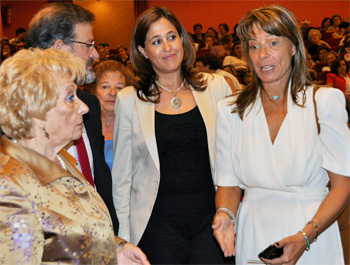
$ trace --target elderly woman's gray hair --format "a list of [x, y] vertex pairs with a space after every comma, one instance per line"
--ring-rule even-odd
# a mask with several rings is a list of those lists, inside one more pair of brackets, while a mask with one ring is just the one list
[[320, 31], [316, 29], [310, 29], [308, 33], [308, 39], [311, 43], [311, 35], [316, 32], [320, 40], [322, 37], [322, 35]]
[[35, 118], [45, 121], [47, 112], [56, 105], [58, 97], [57, 79], [68, 74], [75, 83], [82, 83], [85, 77], [86, 67], [84, 61], [67, 52], [55, 49], [51, 49], [41, 50], [38, 48], [29, 50], [22, 50], [18, 52], [12, 57], [3, 62], [0, 69], [0, 125], [3, 131], [9, 136], [16, 139], [28, 139], [34, 137], [32, 127], [32, 119]]

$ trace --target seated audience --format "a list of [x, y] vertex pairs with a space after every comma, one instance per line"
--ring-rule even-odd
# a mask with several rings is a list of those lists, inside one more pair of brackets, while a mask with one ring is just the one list
[[103, 46], [105, 49], [105, 58], [106, 58], [108, 59], [110, 55], [110, 45], [107, 43], [101, 43], [97, 46]]
[[6, 42], [7, 43], [9, 43], [9, 38], [4, 36], [5, 37], [1, 37], [0, 40], [0, 45], [1, 45]]
[[106, 54], [105, 47], [103, 46], [98, 46], [97, 49], [97, 51], [99, 55], [99, 62], [105, 61], [107, 58], [106, 59]]
[[344, 54], [344, 56], [343, 56], [345, 60], [345, 61], [349, 62], [350, 60], [350, 35], [347, 35], [344, 39], [344, 46], [342, 46], [339, 50], [339, 54]]
[[133, 84], [134, 78], [132, 74], [128, 71], [124, 65], [119, 62], [108, 60], [103, 62], [102, 62], [95, 67], [94, 70], [96, 77], [95, 81], [90, 92], [96, 95], [99, 100], [101, 108], [102, 134], [103, 133], [105, 141], [104, 151], [106, 162], [112, 171], [113, 159], [113, 136], [115, 116], [115, 104], [118, 93], [125, 87]]
[[238, 24], [235, 24], [235, 25], [233, 29], [233, 35], [232, 33], [233, 42], [239, 41], [239, 37], [238, 37], [237, 33], [236, 29], [237, 31]]
[[218, 33], [213, 27], [209, 27], [206, 33], [212, 35], [214, 38], [214, 43], [217, 42], [218, 42]]
[[127, 48], [124, 46], [121, 45], [117, 47], [117, 55], [123, 64], [125, 65], [125, 63], [129, 57], [127, 53]]
[[350, 82], [349, 69], [349, 65], [344, 59], [340, 58], [333, 60], [331, 67], [331, 73], [328, 73], [326, 82], [327, 86], [337, 88], [341, 90], [345, 94], [346, 90], [350, 90]]
[[310, 27], [310, 21], [308, 20], [303, 20], [302, 23], [301, 27], [301, 31], [304, 31], [302, 32], [307, 31]]
[[16, 47], [16, 49], [18, 49], [25, 46], [26, 34], [26, 30], [23, 28], [17, 28], [16, 31], [16, 37], [12, 39], [8, 42], [11, 42], [9, 43]]
[[192, 38], [195, 43], [203, 43], [204, 41], [204, 33], [202, 33], [202, 25], [198, 23], [193, 26], [194, 34], [192, 34]]
[[334, 32], [332, 35], [332, 36], [335, 40], [337, 38], [341, 38], [345, 37], [347, 31], [348, 34], [349, 30], [350, 24], [349, 22], [342, 22], [340, 23], [338, 28], [339, 28], [338, 32]]
[[310, 55], [317, 55], [318, 48], [323, 45], [331, 49], [330, 45], [326, 42], [322, 40], [321, 39], [322, 36], [319, 30], [315, 29], [311, 29], [308, 33], [308, 40], [311, 42], [306, 45], [306, 47]]
[[2, 45], [1, 43], [1, 48], [0, 52], [1, 54], [1, 58], [0, 63], [1, 63], [6, 59], [11, 57], [12, 56], [11, 45], [9, 43], [5, 42]]
[[329, 71], [331, 71], [331, 66], [333, 61], [339, 57], [337, 53], [333, 51], [331, 51], [327, 54], [326, 61], [328, 65], [329, 66], [326, 66], [322, 68], [322, 72]]
[[244, 58], [242, 53], [240, 41], [236, 41], [233, 45], [232, 49], [231, 50], [231, 55], [225, 57], [223, 61], [223, 65], [233, 65], [235, 68], [239, 77], [242, 79], [244, 78], [244, 74], [247, 72], [248, 68], [248, 64]]
[[216, 45], [212, 48], [211, 53], [215, 54], [217, 56], [221, 59], [226, 56], [229, 55], [230, 55], [232, 46], [233, 45], [232, 40], [232, 36], [229, 34], [223, 34], [220, 40], [220, 44], [218, 45]]
[[331, 25], [328, 29], [327, 31], [330, 32], [338, 32], [339, 30], [339, 26], [341, 22], [341, 17], [338, 15], [333, 15], [331, 19]]
[[316, 81], [317, 79], [317, 72], [313, 69], [312, 69], [315, 63], [314, 63], [310, 54], [306, 51], [306, 54], [308, 66], [310, 76], [312, 81]]
[[204, 41], [205, 45], [202, 49], [212, 49], [214, 45], [215, 37], [213, 35], [206, 33], [204, 37]]
[[317, 62], [322, 63], [326, 63], [327, 54], [330, 52], [330, 49], [326, 46], [323, 45], [319, 47], [317, 51], [318, 57], [318, 58]]
[[328, 29], [331, 25], [331, 18], [327, 17], [323, 19], [321, 25], [322, 26], [318, 29], [321, 30], [327, 31]]
[[74, 159], [63, 148], [71, 141], [81, 137], [83, 130], [83, 116], [90, 110], [77, 96], [77, 83], [81, 83], [85, 78], [86, 68], [84, 61], [63, 50], [53, 49], [22, 50], [4, 62], [0, 69], [0, 125], [5, 134], [1, 139], [0, 168], [0, 245], [1, 264], [117, 264], [128, 264], [134, 262], [141, 264], [149, 264], [145, 255], [136, 247], [114, 236], [111, 219], [108, 209], [99, 195], [84, 177], [74, 163]]
[[241, 86], [239, 82], [236, 77], [226, 71], [225, 71], [221, 69], [223, 65], [221, 60], [216, 55], [209, 53], [196, 58], [196, 67], [197, 71], [214, 74], [212, 73], [215, 73], [221, 75], [225, 77], [225, 79], [230, 86], [233, 93], [234, 93], [239, 90], [241, 90]]
[[229, 28], [227, 24], [225, 23], [221, 23], [218, 28], [219, 30], [219, 40], [221, 39], [224, 34], [228, 34], [229, 30]]

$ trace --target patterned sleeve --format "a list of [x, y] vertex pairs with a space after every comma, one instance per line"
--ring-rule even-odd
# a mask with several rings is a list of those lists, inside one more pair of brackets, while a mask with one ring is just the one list
[[345, 99], [344, 95], [340, 90], [331, 88], [323, 88], [318, 90], [315, 97], [317, 108], [317, 114], [321, 128], [320, 137], [322, 145], [322, 167], [334, 173], [346, 176], [350, 176], [350, 133], [348, 125], [347, 127], [348, 117], [345, 107]]
[[[17, 182], [3, 171], [0, 171], [0, 246], [0, 264], [40, 264], [42, 259], [44, 242], [43, 236], [38, 219], [30, 201], [26, 198], [25, 191], [16, 183]], [[2, 161], [4, 156], [0, 157]]]

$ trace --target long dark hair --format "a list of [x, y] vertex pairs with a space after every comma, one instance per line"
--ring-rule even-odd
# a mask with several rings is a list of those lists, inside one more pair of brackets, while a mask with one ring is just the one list
[[[241, 119], [243, 118], [245, 110], [249, 107], [253, 107], [258, 94], [259, 89], [262, 87], [262, 83], [254, 69], [252, 62], [249, 56], [249, 40], [251, 37], [253, 25], [259, 25], [266, 32], [273, 35], [286, 37], [292, 42], [295, 47], [296, 52], [291, 60], [291, 71], [290, 75], [291, 85], [291, 94], [293, 102], [300, 106], [304, 106], [305, 100], [305, 86], [311, 84], [306, 57], [303, 39], [299, 27], [298, 22], [294, 15], [287, 9], [283, 7], [275, 5], [269, 5], [264, 7], [252, 10], [240, 21], [237, 31], [241, 41], [242, 51], [249, 64], [253, 74], [251, 83], [243, 90], [238, 95], [234, 103], [235, 105], [232, 111], [234, 113], [238, 113]], [[303, 92], [303, 97], [300, 103], [297, 93], [299, 92]]]
[[163, 17], [173, 24], [182, 40], [184, 55], [181, 67], [181, 72], [186, 82], [192, 86], [194, 90], [202, 91], [206, 89], [206, 82], [203, 78], [202, 74], [195, 71], [193, 65], [196, 55], [191, 42], [185, 30], [175, 14], [166, 8], [162, 7], [152, 7], [140, 15], [136, 22], [136, 27], [135, 25], [132, 41], [130, 58], [135, 71], [136, 75], [140, 77], [136, 85], [137, 95], [139, 99], [148, 102], [157, 103], [159, 102], [160, 90], [155, 82], [156, 78], [156, 74], [150, 61], [143, 56], [139, 50], [138, 46], [145, 48], [145, 42], [146, 36], [152, 24]]

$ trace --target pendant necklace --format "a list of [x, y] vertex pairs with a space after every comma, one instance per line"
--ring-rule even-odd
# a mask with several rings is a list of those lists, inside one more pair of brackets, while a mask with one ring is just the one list
[[171, 102], [172, 107], [177, 108], [178, 108], [182, 105], [182, 101], [181, 98], [180, 98], [176, 96], [178, 92], [183, 86], [185, 82], [185, 80], [184, 79], [182, 83], [177, 90], [173, 91], [167, 88], [160, 84], [156, 81], [155, 81], [157, 84], [158, 85], [165, 90], [173, 94], [173, 99], [172, 97], [170, 104]]

